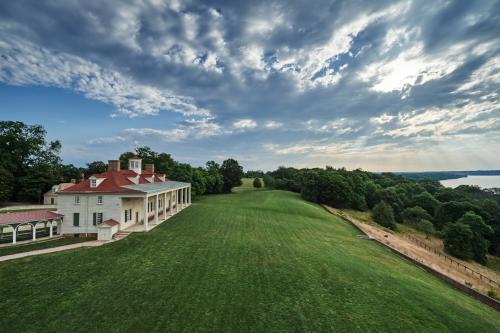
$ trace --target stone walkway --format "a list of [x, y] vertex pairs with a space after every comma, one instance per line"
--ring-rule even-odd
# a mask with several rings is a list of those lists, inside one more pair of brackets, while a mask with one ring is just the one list
[[101, 246], [111, 241], [100, 241], [94, 240], [96, 241], [91, 241], [79, 243], [65, 245], [51, 248], [36, 250], [25, 252], [18, 253], [4, 256], [0, 256], [0, 262], [27, 257], [44, 254], [64, 251], [66, 250], [84, 247], [94, 247]]

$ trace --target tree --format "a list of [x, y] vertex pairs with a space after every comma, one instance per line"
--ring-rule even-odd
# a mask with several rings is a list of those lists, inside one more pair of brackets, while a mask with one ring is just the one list
[[429, 220], [423, 219], [422, 219], [418, 221], [415, 226], [418, 231], [423, 232], [428, 240], [429, 236], [435, 233], [435, 229], [433, 224]]
[[385, 202], [390, 205], [395, 213], [399, 215], [404, 208], [404, 203], [402, 200], [400, 195], [397, 190], [395, 186], [390, 186], [392, 187], [385, 188], [378, 190], [375, 194], [376, 202], [384, 201]]
[[253, 187], [257, 188], [261, 188], [262, 187], [262, 183], [260, 179], [261, 178], [255, 178], [253, 182]]
[[462, 217], [465, 212], [469, 211], [473, 211], [477, 209], [474, 205], [468, 202], [455, 201], [452, 201], [441, 204], [436, 211], [436, 214], [434, 218], [434, 223], [437, 229], [442, 229], [446, 224], [455, 222], [461, 217]]
[[273, 188], [275, 184], [275, 180], [271, 175], [267, 174], [265, 176], [264, 174], [263, 180], [264, 186], [267, 188]]
[[426, 191], [421, 193], [414, 196], [413, 197], [412, 204], [415, 206], [419, 206], [426, 210], [429, 215], [434, 216], [435, 213], [440, 203], [429, 192]]
[[[41, 125], [28, 125], [21, 122], [9, 121], [0, 121], [0, 156], [2, 157], [0, 161], [0, 168], [3, 169], [0, 184], [0, 191], [4, 200], [10, 199], [39, 201], [40, 194], [48, 190], [59, 178], [58, 170], [61, 160], [58, 155], [61, 148], [61, 143], [57, 140], [46, 143], [46, 131]], [[38, 181], [35, 177], [36, 173], [45, 179]], [[40, 174], [41, 170], [48, 172], [47, 176]]]
[[95, 162], [87, 163], [87, 168], [85, 172], [85, 175], [88, 176], [95, 174], [106, 172], [107, 168], [107, 164], [101, 161], [93, 161]]
[[206, 164], [206, 189], [208, 194], [215, 194], [222, 193], [224, 183], [219, 164], [213, 161], [208, 161]]
[[0, 202], [9, 200], [10, 199], [12, 195], [14, 182], [14, 178], [11, 172], [0, 166]]
[[394, 213], [392, 208], [390, 205], [383, 201], [380, 202], [374, 206], [372, 213], [373, 220], [379, 224], [385, 227], [395, 230], [396, 226], [394, 218]]
[[463, 223], [449, 223], [444, 229], [444, 245], [445, 251], [452, 255], [465, 260], [472, 259], [473, 255], [472, 242], [473, 238], [473, 234], [469, 226]]
[[473, 254], [473, 259], [481, 264], [485, 264], [487, 260], [486, 255], [489, 245], [487, 238], [493, 234], [492, 228], [484, 223], [482, 217], [471, 211], [464, 214], [458, 221], [457, 223], [461, 223], [469, 226], [473, 234], [471, 241], [471, 246]]
[[414, 207], [410, 207], [405, 209], [401, 214], [402, 219], [404, 223], [412, 225], [416, 225], [419, 221], [424, 220], [430, 221], [432, 218], [422, 207], [416, 206]]
[[228, 159], [222, 162], [221, 171], [223, 178], [223, 192], [230, 193], [233, 187], [241, 186], [242, 182], [241, 179], [243, 176], [243, 167], [240, 166], [236, 160], [232, 159]]

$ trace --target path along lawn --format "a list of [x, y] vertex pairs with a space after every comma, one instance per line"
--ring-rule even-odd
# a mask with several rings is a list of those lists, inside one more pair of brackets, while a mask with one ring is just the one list
[[6, 246], [0, 247], [0, 256], [4, 256], [19, 253], [50, 248], [66, 245], [84, 242], [94, 240], [97, 238], [84, 237], [76, 238], [70, 237], [72, 238], [65, 238], [51, 239], [40, 241], [33, 243], [28, 243], [17, 245], [11, 246]]
[[188, 208], [147, 234], [134, 234], [121, 241], [97, 248], [80, 249], [0, 263], [1, 306], [0, 326], [3, 331], [178, 331], [329, 331], [431, 331], [496, 332], [500, 326], [500, 314], [452, 288], [373, 242], [356, 237], [357, 232], [351, 226], [328, 213], [318, 206], [301, 200], [297, 194], [279, 191], [246, 191], [235, 194], [202, 197]]

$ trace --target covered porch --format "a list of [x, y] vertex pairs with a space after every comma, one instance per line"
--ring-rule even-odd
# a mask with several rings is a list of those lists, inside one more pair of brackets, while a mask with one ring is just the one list
[[0, 244], [16, 244], [19, 240], [24, 243], [44, 239], [48, 239], [53, 237], [57, 234], [60, 234], [63, 215], [55, 212], [42, 210], [40, 211], [35, 211], [12, 213], [0, 214]]
[[162, 183], [157, 183], [125, 186], [128, 188], [143, 192], [142, 201], [143, 206], [141, 216], [136, 217], [136, 223], [126, 227], [121, 231], [130, 232], [146, 232], [159, 225], [191, 204], [191, 184], [182, 182], [170, 181]]

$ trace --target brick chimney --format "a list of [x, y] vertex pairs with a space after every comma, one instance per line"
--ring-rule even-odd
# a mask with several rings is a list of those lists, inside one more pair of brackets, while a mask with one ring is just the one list
[[83, 182], [85, 180], [85, 176], [84, 173], [81, 173], [80, 176], [80, 182]]
[[120, 161], [118, 160], [109, 160], [108, 163], [108, 171], [120, 171]]
[[146, 164], [145, 166], [145, 170], [150, 172], [153, 173], [154, 173], [154, 164]]

